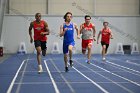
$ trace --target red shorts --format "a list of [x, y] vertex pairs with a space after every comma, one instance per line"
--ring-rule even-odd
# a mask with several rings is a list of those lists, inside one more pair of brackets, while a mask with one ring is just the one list
[[82, 39], [82, 50], [87, 50], [85, 49], [89, 46], [87, 45], [91, 45], [92, 47], [93, 39], [85, 40]]

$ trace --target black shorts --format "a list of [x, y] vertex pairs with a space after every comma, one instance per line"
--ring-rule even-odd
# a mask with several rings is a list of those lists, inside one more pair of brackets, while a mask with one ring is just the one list
[[104, 45], [106, 45], [106, 49], [108, 49], [109, 46], [110, 45], [102, 41], [101, 42], [102, 47]]
[[42, 50], [47, 50], [46, 42], [47, 43], [46, 41], [35, 40], [34, 43], [35, 47], [39, 47], [40, 46]]

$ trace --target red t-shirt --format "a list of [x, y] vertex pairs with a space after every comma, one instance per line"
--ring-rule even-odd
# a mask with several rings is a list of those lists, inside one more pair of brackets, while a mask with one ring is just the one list
[[45, 26], [44, 23], [45, 25], [45, 21], [41, 20], [40, 24], [39, 22], [38, 24], [35, 20], [33, 23], [34, 33], [34, 40], [46, 41], [47, 39], [46, 35], [40, 35], [41, 32], [45, 32], [45, 28], [44, 30]]
[[88, 25], [85, 23], [84, 22], [84, 27], [86, 30], [90, 30], [91, 31], [94, 25], [91, 23]]
[[107, 29], [103, 28], [101, 31], [102, 35], [101, 41], [106, 43], [109, 44], [110, 43], [110, 39], [111, 31], [108, 27]]

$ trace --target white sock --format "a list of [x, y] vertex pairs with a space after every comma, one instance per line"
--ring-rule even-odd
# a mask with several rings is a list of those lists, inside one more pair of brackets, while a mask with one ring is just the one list
[[42, 65], [38, 65], [40, 69], [41, 68], [42, 70]]

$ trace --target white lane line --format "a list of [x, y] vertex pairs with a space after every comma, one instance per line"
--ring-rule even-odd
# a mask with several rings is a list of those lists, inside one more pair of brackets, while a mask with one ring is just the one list
[[129, 93], [134, 93], [134, 92], [127, 88], [121, 85], [114, 81], [103, 75], [97, 72], [94, 72], [94, 70], [90, 68], [89, 67], [84, 65], [79, 62], [80, 61], [75, 60], [77, 63], [86, 68], [93, 72], [106, 79], [118, 86], [120, 87]]
[[108, 91], [103, 88], [98, 84], [88, 77], [81, 72], [73, 66], [74, 69], [80, 74], [88, 80], [97, 87], [102, 91], [105, 93], [110, 93]]
[[18, 75], [20, 70], [25, 62], [27, 60], [23, 60], [23, 61], [17, 71], [9, 87], [7, 91], [7, 93], [11, 93], [13, 86]]
[[[45, 84], [43, 85], [48, 84], [52, 84], [52, 82], [23, 82], [21, 83], [13, 83], [16, 85], [20, 84], [23, 85], [40, 85]], [[76, 84], [85, 84], [83, 83], [88, 84], [93, 84], [89, 81], [90, 82], [84, 82], [78, 81], [80, 82], [76, 81], [78, 82], [74, 81], [76, 82], [69, 81], [71, 82], [67, 82], [63, 81], [65, 82], [57, 82], [55, 83], [62, 84], [60, 83], [65, 84], [65, 83]], [[114, 83], [114, 82], [97, 82], [95, 83], [104, 84], [110, 84]], [[130, 84], [130, 82], [115, 82], [116, 83], [117, 83], [120, 84], [118, 83], [123, 84]]]
[[[140, 77], [140, 75], [132, 72], [133, 71], [129, 71], [123, 68], [113, 65], [109, 63], [104, 63], [107, 64], [115, 68], [123, 70], [122, 72], [126, 72]], [[110, 71], [113, 72], [115, 71]], [[120, 70], [120, 72], [121, 72], [121, 71]]]
[[[20, 82], [18, 83], [22, 83], [24, 75], [25, 75], [25, 72], [24, 71], [25, 71], [27, 67], [28, 59], [27, 60], [25, 63], [24, 69], [23, 67], [23, 72], [19, 81]], [[21, 85], [19, 84], [17, 87], [17, 88], [15, 93], [20, 93]]]
[[113, 75], [123, 79], [134, 84], [138, 86], [140, 86], [140, 84], [137, 83], [131, 80], [119, 75], [112, 72], [101, 67], [93, 64], [91, 62], [90, 64], [105, 71]]
[[109, 61], [105, 61], [108, 63], [115, 65], [119, 67], [121, 67], [134, 72], [140, 73], [139, 71], [133, 69], [123, 66], [119, 65]]
[[[39, 71], [19, 71], [22, 72], [31, 73], [35, 73]], [[49, 71], [52, 73], [60, 73], [58, 72], [62, 73], [60, 72], [66, 72], [64, 71], [60, 70], [62, 71]], [[125, 70], [123, 71], [111, 71], [114, 72], [129, 72]], [[75, 71], [71, 71], [68, 73], [78, 73]], [[107, 72], [105, 71], [92, 71], [94, 72]], [[88, 73], [89, 72], [90, 74], [91, 71], [80, 71], [83, 72], [87, 72]], [[46, 72], [48, 71], [44, 71], [42, 72]]]
[[80, 74], [88, 80], [97, 87], [103, 92], [106, 93], [110, 93], [102, 87], [94, 81], [85, 75], [73, 66], [73, 70], [74, 69]]
[[[115, 65], [111, 64], [106, 61], [104, 64], [107, 64], [115, 68], [123, 70], [124, 71], [110, 71], [113, 72], [127, 72], [137, 76], [140, 76], [140, 74], [134, 73], [131, 71], [129, 71], [121, 67], [119, 67]], [[99, 60], [94, 58], [93, 60], [97, 60], [97, 61]], [[114, 58], [109, 58], [112, 59], [114, 60]], [[118, 59], [117, 58], [117, 60], [118, 60]]]
[[138, 60], [139, 62], [140, 58], [139, 60], [138, 57], [132, 57], [134, 56], [130, 57], [126, 55], [124, 55], [125, 59], [136, 60]]
[[47, 84], [52, 84], [52, 82], [23, 82], [19, 83], [14, 83], [18, 85], [18, 84], [25, 85], [27, 84], [28, 85], [33, 85], [31, 84], [36, 85], [34, 84], [38, 85]]
[[[36, 60], [36, 58], [28, 58], [27, 61], [33, 60], [37, 61]], [[41, 59], [43, 60], [47, 60], [49, 59], [43, 58]], [[34, 62], [35, 61], [33, 61], [33, 62]]]
[[71, 91], [71, 93], [77, 93], [75, 91], [66, 79], [61, 73], [58, 67], [55, 65], [53, 60], [51, 58], [50, 60], [51, 62], [55, 68], [60, 74], [60, 75], [62, 78], [66, 83], [70, 89]]
[[[38, 73], [38, 71], [19, 71], [22, 73]], [[44, 71], [42, 72], [46, 72], [48, 71]]]
[[[134, 62], [134, 60], [132, 63], [131, 58], [130, 60], [126, 60], [125, 62], [131, 64], [136, 66], [140, 66], [140, 64]], [[123, 62], [125, 61], [120, 60], [122, 59], [113, 58], [109, 57], [109, 59], [114, 60], [118, 60], [122, 62]]]
[[126, 60], [126, 64], [127, 63], [137, 66], [140, 66], [140, 64], [133, 62], [130, 60]]
[[48, 72], [50, 78], [52, 82], [56, 93], [60, 93], [60, 92], [56, 84], [56, 83], [53, 78], [47, 64], [46, 60], [44, 60], [45, 65]]

